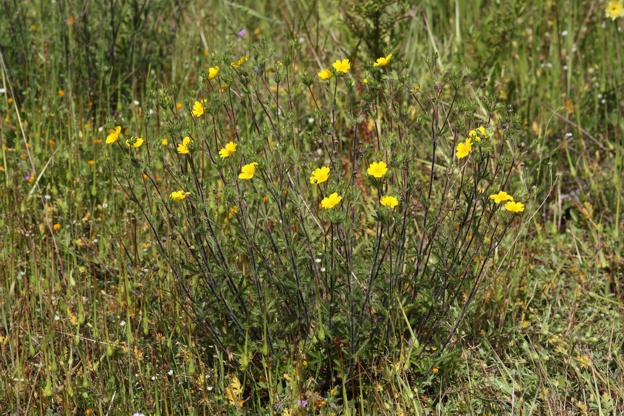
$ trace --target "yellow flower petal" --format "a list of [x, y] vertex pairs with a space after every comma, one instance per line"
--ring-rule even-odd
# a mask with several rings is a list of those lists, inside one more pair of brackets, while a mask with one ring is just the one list
[[381, 198], [380, 202], [382, 206], [388, 207], [394, 209], [398, 204], [398, 199], [395, 197], [386, 195]]
[[336, 193], [334, 193], [329, 196], [324, 198], [321, 202], [321, 207], [325, 209], [330, 209], [334, 207], [338, 204], [339, 204], [342, 199], [343, 198]]
[[374, 162], [368, 167], [367, 171], [368, 174], [375, 177], [375, 178], [379, 178], [383, 177], [388, 170], [387, 166], [385, 162], [381, 161], [382, 162]]

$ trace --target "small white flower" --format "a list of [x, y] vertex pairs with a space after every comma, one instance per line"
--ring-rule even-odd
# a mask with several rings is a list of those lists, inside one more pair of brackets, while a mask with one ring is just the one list
[[569, 132], [567, 133], [566, 133], [565, 137], [568, 138], [573, 136], [573, 134]]
[[134, 413], [133, 416], [146, 416], [144, 414], [140, 413]]
[[602, 104], [606, 104], [607, 100], [606, 99], [602, 99], [601, 102]]
[[212, 391], [213, 390], [213, 386], [208, 386], [207, 389], [207, 391]]
[[564, 37], [568, 35], [568, 31], [566, 30], [565, 30], [561, 32], [561, 36]]
[[126, 322], [122, 320], [120, 323], [120, 327], [121, 325], [122, 327], [126, 325]]
[[137, 106], [141, 103], [137, 100], [134, 100], [133, 102], [135, 106]]
[[155, 375], [154, 377], [153, 375], [151, 378], [152, 381], [155, 381], [156, 379]]
[[93, 241], [94, 244], [98, 242], [99, 241], [96, 237]]
[[47, 194], [43, 197], [47, 200], [50, 200], [51, 198], [52, 197], [48, 194]]
[[565, 65], [561, 68], [565, 71], [569, 70], [568, 69], [568, 66], [566, 65]]
[[103, 203], [102, 206], [103, 209], [107, 209], [108, 208], [108, 204], [107, 203]]
[[321, 267], [320, 271], [323, 272], [327, 271], [326, 270], [326, 268], [325, 267]]
[[299, 39], [299, 43], [303, 43], [305, 42], [305, 38], [304, 37], [300, 37]]
[[55, 321], [59, 321], [60, 320], [60, 316], [59, 315], [55, 315], [54, 318]]
[[313, 117], [309, 117], [307, 121], [308, 121], [309, 125], [310, 124], [314, 123], [315, 119]]
[[320, 258], [316, 258], [315, 261], [317, 263], [321, 263], [322, 260]]
[[99, 127], [98, 128], [98, 132], [99, 132], [103, 131], [103, 127], [101, 126]]
[[600, 92], [597, 96], [598, 99], [601, 99], [603, 97], [601, 93]]
[[172, 371], [174, 370], [169, 370], [167, 374], [170, 376], [172, 376], [174, 372]]

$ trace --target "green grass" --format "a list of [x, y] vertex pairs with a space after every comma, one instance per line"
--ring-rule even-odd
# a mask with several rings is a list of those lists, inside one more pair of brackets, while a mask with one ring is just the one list
[[[621, 44], [624, 19], [605, 19], [603, 2], [536, 1], [532, 2], [430, 1], [403, 9], [399, 3], [389, 6], [390, 17], [379, 20], [387, 33], [377, 34], [346, 1], [247, 2], [137, 2], [87, 3], [26, 0], [7, 4], [10, 19], [0, 18], [2, 63], [0, 140], [3, 147], [0, 177], [0, 410], [17, 414], [277, 414], [277, 403], [297, 414], [617, 414], [624, 412], [622, 315], [624, 311], [622, 246], [623, 60]], [[392, 321], [404, 335], [382, 347], [387, 352], [353, 367], [349, 380], [338, 376], [326, 387], [318, 373], [327, 351], [303, 342], [294, 346], [283, 340], [277, 353], [245, 370], [240, 363], [248, 351], [216, 348], [204, 327], [224, 325], [218, 319], [203, 322], [183, 292], [140, 209], [121, 187], [144, 182], [118, 147], [103, 144], [109, 128], [122, 124], [127, 133], [155, 141], [189, 125], [189, 118], [166, 110], [145, 118], [158, 94], [183, 104], [182, 115], [202, 93], [201, 73], [219, 59], [229, 63], [244, 54], [253, 57], [253, 44], [265, 40], [268, 55], [281, 59], [299, 48], [289, 90], [279, 101], [294, 97], [300, 121], [313, 115], [314, 102], [300, 80], [303, 73], [312, 76], [338, 58], [349, 57], [354, 63], [351, 76], [361, 82], [366, 64], [377, 58], [376, 51], [393, 54], [395, 68], [404, 62], [407, 84], [430, 92], [446, 70], [468, 68], [471, 84], [462, 84], [463, 122], [471, 126], [487, 115], [500, 124], [509, 115], [517, 117], [518, 137], [508, 152], [522, 156], [522, 165], [513, 168], [513, 188], [528, 208], [495, 253], [466, 316], [446, 348], [442, 348], [447, 332], [436, 334], [419, 350], [410, 343], [412, 309], [394, 308]], [[171, 175], [155, 161], [145, 167], [164, 190], [171, 190]], [[352, 109], [341, 99], [336, 101], [337, 132], [348, 125]], [[242, 385], [243, 407], [231, 406], [227, 390], [237, 387], [233, 375]], [[430, 149], [415, 149], [421, 162], [423, 183], [428, 183]], [[312, 142], [302, 138], [293, 159], [311, 158]], [[241, 132], [253, 131], [238, 102], [233, 103]], [[315, 84], [312, 90], [319, 102], [332, 103], [332, 94]], [[446, 166], [450, 161], [448, 142], [438, 150], [437, 165]], [[334, 374], [346, 374], [343, 361], [332, 355]], [[168, 238], [167, 247], [173, 259], [184, 254]], [[454, 323], [459, 311], [453, 308], [440, 327]], [[207, 179], [206, 191], [223, 186], [219, 179]], [[411, 100], [419, 124], [428, 121]], [[388, 116], [375, 119], [386, 133]], [[299, 397], [310, 402], [305, 409], [294, 404]], [[144, 205], [158, 213], [161, 206], [155, 202]], [[229, 207], [222, 207], [218, 218], [227, 218]], [[374, 241], [374, 235], [363, 238], [362, 247]], [[164, 219], [158, 226], [171, 231]]]

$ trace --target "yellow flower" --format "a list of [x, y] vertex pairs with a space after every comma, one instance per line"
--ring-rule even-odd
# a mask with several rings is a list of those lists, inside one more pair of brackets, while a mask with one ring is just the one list
[[350, 59], [343, 59], [342, 61], [338, 60], [333, 63], [333, 67], [336, 71], [344, 73], [348, 72], [351, 66], [349, 60]]
[[170, 198], [174, 200], [175, 201], [181, 201], [185, 199], [187, 195], [190, 195], [190, 192], [186, 192], [183, 190], [178, 190], [180, 191], [175, 191], [170, 194]]
[[178, 145], [177, 150], [179, 154], [189, 154], [190, 152], [188, 146], [192, 141], [189, 137], [184, 137], [182, 144]]
[[256, 162], [252, 162], [252, 163], [242, 166], [241, 171], [240, 175], [239, 173], [239, 178], [245, 180], [249, 180], [254, 177], [256, 167], [258, 163]]
[[389, 56], [378, 58], [376, 61], [373, 66], [376, 67], [381, 67], [385, 66], [390, 63], [392, 56], [392, 54], [387, 55]]
[[470, 152], [472, 148], [471, 143], [472, 145], [472, 141], [470, 138], [466, 138], [465, 142], [461, 142], [457, 145], [456, 158], [461, 159], [467, 156]]
[[219, 75], [219, 68], [220, 67], [217, 66], [209, 68], [209, 72], [208, 76], [209, 80], [211, 80], [215, 78]]
[[133, 138], [126, 140], [126, 145], [129, 147], [139, 148], [144, 142], [143, 138], [137, 137], [135, 138]]
[[61, 225], [59, 223], [55, 223], [53, 226], [53, 229], [57, 231], [61, 229]]
[[232, 142], [228, 142], [225, 147], [220, 150], [219, 154], [221, 158], [226, 158], [235, 153], [237, 146], [237, 144]]
[[179, 110], [181, 110], [183, 108], [183, 104], [179, 102], [176, 105], [176, 109]]
[[321, 202], [321, 207], [325, 209], [330, 209], [336, 206], [342, 199], [343, 198], [336, 193], [334, 193], [329, 196], [324, 198]]
[[511, 212], [518, 213], [524, 211], [524, 204], [519, 202], [510, 201], [505, 204], [505, 206], [506, 210]]
[[164, 146], [168, 146], [169, 142], [167, 138], [163, 138], [161, 141], [161, 145]]
[[497, 204], [499, 204], [506, 201], [513, 201], [513, 197], [505, 192], [503, 191], [499, 191], [499, 193], [490, 195], [490, 199], [491, 199]]
[[374, 176], [375, 178], [379, 178], [383, 177], [388, 170], [386, 163], [382, 161], [383, 162], [373, 162], [369, 167], [367, 170], [367, 174]]
[[319, 78], [320, 78], [323, 80], [327, 80], [331, 79], [333, 75], [331, 71], [329, 69], [325, 69], [323, 70], [317, 74]]
[[245, 55], [238, 60], [238, 61], [231, 63], [231, 66], [235, 68], [238, 68], [245, 63], [248, 59]]
[[380, 202], [382, 206], [385, 206], [394, 209], [398, 204], [398, 199], [395, 197], [386, 195], [381, 198]]
[[483, 126], [479, 126], [476, 130], [471, 130], [469, 133], [469, 138], [474, 139], [478, 141], [480, 141], [482, 136], [485, 139], [489, 138], [488, 134]]
[[121, 126], [118, 126], [114, 129], [109, 130], [109, 134], [106, 139], [106, 144], [112, 144], [116, 142], [119, 138], [119, 137], [121, 130]]
[[621, 0], [610, 0], [605, 10], [606, 17], [610, 18], [613, 20], [617, 19], [616, 18], [624, 16], [624, 5], [623, 5]]
[[204, 109], [200, 101], [195, 101], [193, 108], [192, 113], [193, 116], [198, 117], [204, 114]]
[[65, 93], [64, 90], [58, 90], [58, 95], [62, 97], [66, 94]]
[[330, 168], [325, 166], [321, 167], [323, 168], [319, 168], [315, 169], [312, 173], [312, 175], [310, 178], [310, 183], [313, 184], [320, 184], [328, 180], [330, 172]]
[[95, 165], [95, 161], [93, 160], [89, 160], [87, 163], [91, 166], [94, 166]]

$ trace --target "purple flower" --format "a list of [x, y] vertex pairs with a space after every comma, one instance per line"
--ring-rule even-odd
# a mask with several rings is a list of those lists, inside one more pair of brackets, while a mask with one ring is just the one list
[[246, 29], [242, 29], [242, 30], [238, 32], [238, 36], [243, 37], [247, 34], [247, 33]]
[[302, 407], [306, 407], [308, 403], [307, 401], [303, 400], [299, 400], [298, 399], [297, 404]]
[[26, 173], [24, 176], [24, 180], [26, 181], [30, 180], [31, 176], [30, 172]]

